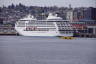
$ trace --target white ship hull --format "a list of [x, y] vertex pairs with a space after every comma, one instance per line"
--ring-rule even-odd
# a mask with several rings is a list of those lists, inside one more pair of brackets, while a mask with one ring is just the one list
[[15, 27], [16, 31], [20, 34], [18, 35], [27, 36], [73, 36], [73, 33], [67, 34], [61, 34], [57, 31], [23, 31], [23, 29], [18, 27]]

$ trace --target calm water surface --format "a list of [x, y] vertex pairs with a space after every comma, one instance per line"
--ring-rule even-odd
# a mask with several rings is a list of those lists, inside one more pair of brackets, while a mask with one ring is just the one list
[[65, 40], [54, 37], [32, 37], [16, 36], [0, 36], [0, 64], [96, 64], [96, 39], [94, 38], [80, 38], [72, 40]]

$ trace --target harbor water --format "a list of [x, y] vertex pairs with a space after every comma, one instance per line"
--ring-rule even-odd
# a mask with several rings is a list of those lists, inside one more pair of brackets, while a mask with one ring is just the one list
[[57, 37], [32, 37], [16, 36], [0, 36], [0, 64], [96, 64], [96, 38], [78, 38], [71, 40], [61, 39]]

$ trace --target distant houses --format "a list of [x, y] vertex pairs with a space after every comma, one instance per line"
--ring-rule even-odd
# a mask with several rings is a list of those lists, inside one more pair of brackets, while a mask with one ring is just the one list
[[10, 21], [11, 24], [11, 22], [14, 23], [19, 19], [27, 15], [28, 14], [32, 14], [33, 15], [38, 19], [43, 19], [47, 17], [45, 16], [47, 16], [49, 12], [53, 12], [56, 13], [61, 17], [66, 20], [67, 19], [71, 21], [72, 22], [73, 21], [77, 21], [83, 19], [87, 19], [96, 20], [96, 8], [90, 7], [86, 7], [72, 8], [70, 4], [69, 7], [59, 7], [55, 6], [47, 7], [31, 6], [26, 6], [20, 3], [18, 5], [14, 5], [14, 4], [7, 6], [9, 7], [2, 6], [4, 7], [0, 7], [0, 19], [3, 19], [3, 21], [8, 21], [6, 20]]

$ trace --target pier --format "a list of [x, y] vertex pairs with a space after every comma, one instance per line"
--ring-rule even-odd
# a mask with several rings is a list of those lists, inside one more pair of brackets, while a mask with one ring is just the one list
[[0, 35], [18, 35], [18, 34], [14, 28], [15, 27], [0, 27]]
[[96, 38], [96, 34], [92, 34], [86, 33], [77, 33], [73, 35], [75, 36], [73, 37], [78, 37], [89, 38]]

